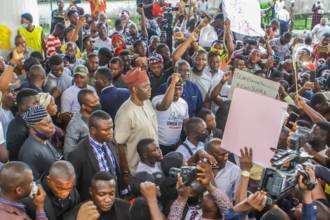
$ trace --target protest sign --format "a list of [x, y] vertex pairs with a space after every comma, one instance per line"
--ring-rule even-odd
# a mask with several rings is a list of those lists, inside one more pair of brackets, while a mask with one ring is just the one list
[[259, 0], [223, 0], [223, 9], [225, 16], [230, 19], [231, 23], [231, 30], [238, 33], [245, 35], [254, 36], [264, 36], [265, 34], [264, 30], [261, 27], [261, 18], [260, 5]]
[[253, 148], [253, 160], [263, 165], [270, 165], [270, 160], [274, 154], [269, 148], [276, 148], [277, 146], [282, 126], [284, 122], [286, 115], [287, 104], [283, 102], [261, 95], [238, 88], [234, 92], [230, 108], [228, 117], [225, 128], [222, 145], [226, 149], [235, 154], [240, 155], [240, 149], [246, 146]]
[[229, 96], [230, 100], [231, 99], [235, 89], [238, 88], [244, 89], [253, 92], [274, 98], [277, 96], [279, 87], [280, 87], [280, 83], [269, 80], [255, 75], [238, 69], [236, 69], [233, 78], [231, 86], [231, 90]]

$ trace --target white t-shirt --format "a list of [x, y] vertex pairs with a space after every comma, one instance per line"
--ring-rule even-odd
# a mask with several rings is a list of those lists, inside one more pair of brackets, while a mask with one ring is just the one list
[[137, 166], [136, 171], [136, 173], [140, 172], [144, 172], [143, 171], [148, 173], [151, 174], [162, 172], [160, 163], [158, 162], [156, 162], [154, 167], [152, 167], [140, 161]]
[[3, 129], [2, 123], [0, 121], [0, 144], [2, 144], [6, 142]]
[[165, 111], [157, 111], [156, 107], [163, 99], [165, 95], [158, 95], [153, 98], [152, 103], [153, 107], [156, 111], [158, 126], [159, 145], [170, 146], [178, 143], [180, 136], [184, 120], [189, 118], [188, 105], [184, 99], [180, 98], [176, 102], [172, 102], [169, 108]]
[[329, 33], [330, 31], [330, 27], [327, 25], [316, 24], [318, 25], [314, 26], [313, 31], [312, 29], [312, 34], [314, 39], [313, 39], [315, 43], [317, 43], [321, 42], [322, 38], [322, 37], [325, 33]]
[[104, 41], [98, 37], [95, 39], [94, 46], [96, 50], [100, 50], [101, 48], [105, 47], [111, 50], [112, 50], [112, 42], [111, 38], [108, 37], [105, 41]]
[[285, 9], [283, 8], [277, 12], [277, 18], [282, 21], [287, 21], [285, 22], [289, 21], [290, 17], [290, 15], [288, 11]]

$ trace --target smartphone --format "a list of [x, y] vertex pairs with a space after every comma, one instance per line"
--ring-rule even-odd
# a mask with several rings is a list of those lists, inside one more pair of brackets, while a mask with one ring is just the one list
[[299, 117], [299, 115], [297, 113], [293, 112], [291, 112], [288, 118], [286, 125], [289, 129], [292, 129], [293, 125], [292, 124], [296, 122]]

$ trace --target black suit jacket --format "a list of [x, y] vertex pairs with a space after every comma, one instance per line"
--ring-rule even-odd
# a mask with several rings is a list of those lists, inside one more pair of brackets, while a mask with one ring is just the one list
[[[117, 198], [116, 197], [113, 205], [110, 211], [106, 213], [100, 213], [103, 218], [103, 219], [116, 220], [129, 220], [129, 211], [130, 205], [127, 201]], [[81, 205], [82, 204], [79, 204], [64, 215], [64, 219], [67, 220], [76, 220], [79, 209]]]
[[[80, 141], [76, 149], [68, 154], [68, 159], [73, 165], [75, 169], [77, 180], [77, 184], [76, 186], [81, 198], [81, 202], [90, 199], [89, 190], [90, 183], [92, 178], [94, 174], [100, 171], [98, 163], [92, 148], [89, 142], [89, 138], [87, 137]], [[116, 162], [117, 166], [116, 170], [117, 170], [116, 174], [117, 186], [119, 186], [121, 177], [119, 167], [118, 155], [115, 143], [108, 143], [108, 144]], [[111, 167], [113, 163], [109, 163]], [[115, 176], [114, 172], [111, 174]]]

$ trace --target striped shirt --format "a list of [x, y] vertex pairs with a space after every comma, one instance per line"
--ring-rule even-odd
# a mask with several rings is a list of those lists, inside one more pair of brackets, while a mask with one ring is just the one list
[[47, 56], [52, 56], [57, 54], [56, 49], [57, 47], [61, 47], [61, 42], [59, 38], [60, 37], [56, 37], [52, 35], [48, 35], [50, 36], [47, 39], [46, 45], [47, 51]]

